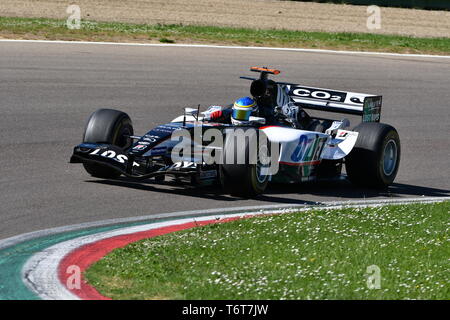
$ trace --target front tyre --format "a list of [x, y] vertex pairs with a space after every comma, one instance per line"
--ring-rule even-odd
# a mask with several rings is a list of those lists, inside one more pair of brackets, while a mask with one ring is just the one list
[[356, 144], [351, 152], [345, 159], [347, 175], [350, 181], [356, 185], [379, 188], [385, 188], [393, 183], [398, 171], [400, 161], [401, 149], [399, 136], [395, 128], [387, 124], [370, 122], [368, 123], [362, 123], [354, 129], [359, 135]]
[[[225, 191], [234, 196], [246, 198], [251, 198], [261, 194], [265, 191], [269, 181], [268, 169], [261, 159], [262, 154], [270, 157], [270, 144], [268, 139], [259, 139], [259, 135], [265, 134], [263, 132], [253, 128], [243, 129], [248, 137], [244, 143], [239, 143], [237, 138], [233, 135], [227, 135], [225, 139], [223, 159], [225, 163], [220, 166], [220, 176], [222, 185]], [[244, 164], [239, 164], [238, 155], [244, 155], [245, 159]], [[261, 152], [261, 148], [266, 148]]]
[[[99, 109], [92, 114], [88, 120], [83, 138], [83, 143], [101, 143], [114, 145], [124, 149], [130, 148], [133, 140], [129, 137], [134, 134], [132, 123], [130, 117], [125, 113], [117, 110], [109, 109]], [[95, 163], [83, 163], [85, 170], [91, 175], [95, 177], [113, 179], [120, 176], [119, 172], [109, 167]]]

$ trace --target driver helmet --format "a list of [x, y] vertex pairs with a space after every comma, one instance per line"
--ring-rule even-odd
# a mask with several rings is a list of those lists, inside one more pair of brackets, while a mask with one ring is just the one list
[[244, 97], [235, 101], [235, 102], [232, 108], [232, 123], [235, 124], [245, 124], [249, 123], [250, 115], [253, 113], [257, 111], [257, 106], [255, 100], [249, 97]]

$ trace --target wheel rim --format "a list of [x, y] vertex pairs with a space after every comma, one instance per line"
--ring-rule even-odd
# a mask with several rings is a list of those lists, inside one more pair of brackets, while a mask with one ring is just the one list
[[[267, 168], [270, 166], [262, 163], [266, 163], [271, 160], [266, 158], [267, 156], [268, 158], [269, 152], [268, 146], [264, 145], [260, 147], [260, 151], [259, 149], [258, 156], [258, 160], [256, 166], [256, 177], [259, 183], [264, 183], [267, 179], [268, 177], [267, 172]], [[261, 151], [261, 147], [262, 149], [263, 147], [263, 151]]]
[[263, 165], [259, 162], [256, 165], [256, 177], [259, 183], [264, 183], [266, 180], [268, 176], [266, 174], [265, 175], [263, 171], [266, 171], [263, 169], [267, 167]]
[[119, 134], [116, 142], [114, 144], [122, 148], [126, 148], [130, 146], [131, 144], [131, 138], [130, 140], [129, 136], [132, 135], [131, 129], [125, 126], [119, 131]]
[[392, 175], [395, 170], [397, 163], [398, 152], [398, 148], [396, 142], [393, 140], [389, 140], [384, 149], [383, 162], [383, 171], [386, 176], [388, 176]]

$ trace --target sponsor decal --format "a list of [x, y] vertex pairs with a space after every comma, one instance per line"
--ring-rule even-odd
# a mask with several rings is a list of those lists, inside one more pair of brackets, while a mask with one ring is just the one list
[[160, 132], [171, 133], [176, 130], [181, 129], [180, 126], [174, 125], [161, 125], [152, 130], [154, 132]]
[[156, 135], [151, 135], [147, 134], [141, 139], [143, 140], [139, 142], [142, 144], [144, 142], [148, 142], [152, 143], [156, 142], [159, 138], [160, 140], [160, 136]]
[[143, 150], [148, 146], [144, 144], [139, 144], [135, 146], [134, 145], [133, 150]]
[[124, 163], [128, 160], [128, 157], [126, 155], [117, 153], [113, 150], [106, 150], [101, 153], [99, 152], [103, 150], [99, 148], [90, 153], [90, 155], [96, 155], [112, 159], [118, 162], [123, 164]]
[[319, 100], [346, 104], [351, 105], [359, 106], [363, 105], [365, 98], [369, 95], [361, 93], [348, 92], [317, 88], [300, 86], [290, 86], [289, 95], [293, 98]]
[[380, 96], [376, 96], [372, 97], [366, 97], [364, 101], [363, 112], [363, 122], [379, 122], [380, 120], [382, 101], [382, 97]]
[[[338, 102], [344, 102], [347, 96], [346, 92], [342, 92], [327, 90], [320, 89], [305, 87], [292, 87], [289, 95], [306, 98], [311, 98], [324, 100], [328, 100]], [[363, 102], [358, 102], [361, 103]]]
[[301, 135], [298, 141], [298, 144], [291, 155], [290, 160], [296, 163], [301, 162], [309, 162], [314, 161], [319, 159], [320, 152], [323, 148], [326, 138], [320, 138], [316, 135], [312, 136], [305, 135]]
[[194, 169], [198, 166], [197, 165], [195, 162], [185, 161], [180, 161], [175, 163], [168, 168], [169, 170], [172, 169]]

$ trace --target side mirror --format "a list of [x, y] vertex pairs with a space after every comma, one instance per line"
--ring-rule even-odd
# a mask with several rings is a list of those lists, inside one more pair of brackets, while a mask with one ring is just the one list
[[185, 113], [185, 115], [195, 116], [198, 115], [198, 109], [196, 108], [188, 108], [188, 107], [184, 109]]

